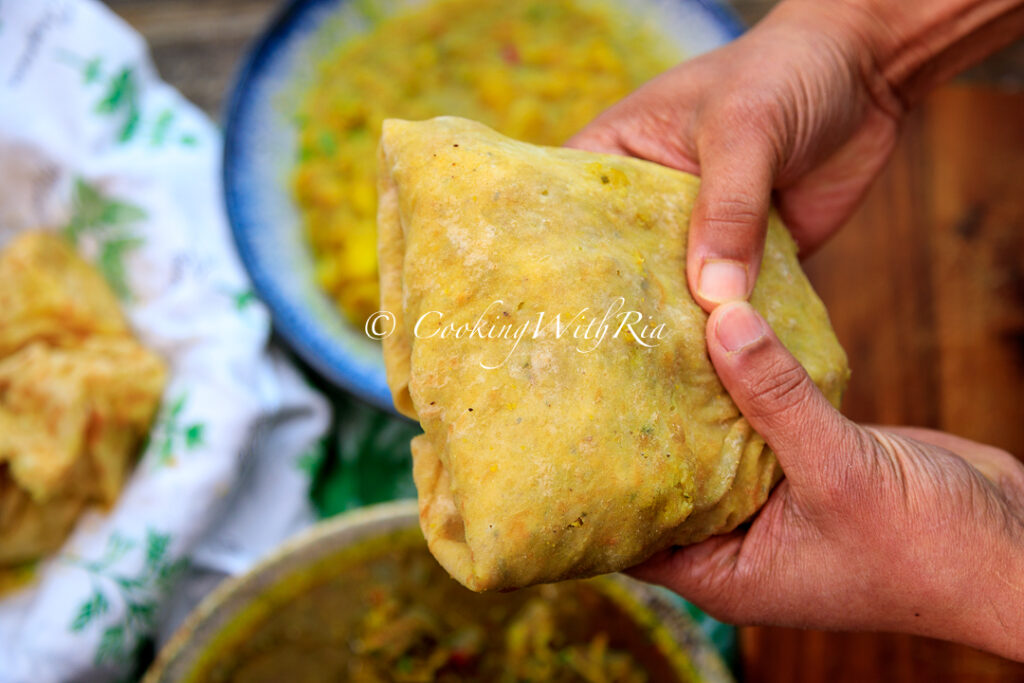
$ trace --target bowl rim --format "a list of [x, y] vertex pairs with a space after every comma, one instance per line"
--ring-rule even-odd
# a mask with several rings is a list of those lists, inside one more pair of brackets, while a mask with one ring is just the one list
[[[261, 267], [252, 242], [245, 236], [252, 230], [241, 215], [240, 204], [246, 200], [233, 181], [239, 157], [237, 150], [242, 147], [239, 121], [246, 106], [247, 95], [266, 64], [272, 61], [275, 52], [305, 13], [325, 4], [342, 4], [352, 0], [287, 0], [273, 14], [255, 38], [251, 40], [233, 77], [230, 91], [222, 115], [224, 140], [221, 170], [222, 197], [233, 239], [243, 265], [250, 278], [255, 292], [268, 308], [274, 330], [301, 359], [325, 379], [373, 405], [394, 415], [399, 415], [386, 381], [360, 381], [360, 364], [340, 346], [333, 344], [320, 325], [306, 326], [300, 321], [304, 316], [290, 299], [281, 293], [269, 271]], [[732, 41], [747, 29], [726, 0], [674, 0], [679, 3], [695, 5], [705, 11]]]
[[300, 322], [302, 313], [291, 300], [280, 292], [270, 271], [261, 267], [253, 244], [247, 236], [253, 227], [246, 222], [239, 207], [246, 200], [233, 181], [240, 156], [237, 151], [242, 145], [239, 120], [247, 104], [247, 96], [255, 80], [302, 16], [319, 4], [345, 2], [350, 0], [289, 0], [274, 13], [260, 32], [250, 43], [232, 81], [232, 86], [222, 115], [224, 134], [221, 171], [222, 196], [234, 244], [255, 292], [268, 308], [273, 329], [302, 360], [324, 378], [375, 406], [398, 416], [387, 382], [369, 384], [353, 379], [360, 375], [358, 364], [351, 356], [332, 343], [316, 324], [311, 329]]
[[[177, 683], [189, 675], [206, 653], [212, 639], [235, 620], [258, 597], [288, 578], [350, 547], [389, 534], [418, 528], [419, 509], [416, 499], [402, 499], [352, 510], [320, 522], [292, 537], [243, 574], [225, 579], [195, 607], [163, 647], [142, 679], [142, 683]], [[717, 649], [689, 616], [663, 594], [664, 590], [620, 574], [608, 574], [597, 578], [609, 584], [604, 590], [612, 597], [626, 597], [629, 603], [656, 618], [678, 648], [675, 655], [683, 658], [701, 683], [732, 683], [734, 679]]]

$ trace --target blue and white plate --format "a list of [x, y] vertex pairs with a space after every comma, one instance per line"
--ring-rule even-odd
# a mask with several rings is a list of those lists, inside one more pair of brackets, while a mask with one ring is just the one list
[[[395, 411], [386, 382], [380, 345], [343, 319], [327, 295], [320, 290], [313, 277], [313, 262], [287, 181], [296, 156], [296, 128], [292, 120], [296, 100], [313, 77], [314, 65], [329, 46], [325, 41], [343, 39], [366, 29], [352, 0], [290, 0], [252, 46], [237, 76], [226, 114], [223, 177], [226, 206], [238, 250], [258, 293], [270, 308], [276, 329], [300, 356], [326, 378], [380, 408]], [[618, 0], [628, 4], [632, 13], [650, 13], [645, 21], [678, 43], [683, 52], [691, 56], [710, 50], [738, 36], [744, 28], [729, 9], [713, 0]], [[414, 4], [415, 0], [392, 2], [388, 5]]]

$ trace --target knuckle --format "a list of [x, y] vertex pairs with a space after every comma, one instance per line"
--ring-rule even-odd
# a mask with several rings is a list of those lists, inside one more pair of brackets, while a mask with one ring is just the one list
[[807, 401], [811, 394], [812, 386], [804, 369], [792, 359], [777, 359], [770, 362], [762, 374], [749, 382], [747, 388], [753, 401], [753, 418], [772, 419], [787, 415]]
[[752, 87], [735, 90], [719, 99], [715, 99], [711, 105], [701, 111], [700, 141], [703, 147], [739, 146], [768, 156], [773, 164], [778, 162], [780, 150], [779, 138], [781, 132], [787, 130], [784, 121], [784, 111], [780, 108], [778, 95], [770, 89], [752, 83]]
[[998, 483], [1007, 485], [1013, 489], [1019, 494], [1024, 495], [1024, 464], [1012, 454], [1005, 450], [996, 448], [993, 452], [992, 457], [1000, 479]]
[[761, 205], [762, 201], [753, 197], [745, 197], [741, 195], [734, 195], [727, 197], [717, 198], [706, 207], [701, 218], [704, 226], [712, 232], [750, 232], [751, 228], [759, 229], [764, 221], [764, 217]]
[[771, 99], [762, 94], [762, 90], [759, 88], [754, 90], [733, 90], [714, 102], [714, 106], [709, 109], [708, 113], [713, 121], [720, 126], [735, 130], [739, 127], [753, 131], [757, 129], [754, 125], [764, 119], [766, 112], [770, 110]]

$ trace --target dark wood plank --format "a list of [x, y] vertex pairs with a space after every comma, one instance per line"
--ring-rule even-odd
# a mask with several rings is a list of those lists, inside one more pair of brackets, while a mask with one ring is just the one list
[[1020, 456], [1024, 455], [1024, 290], [1024, 186], [1021, 179], [1024, 161], [1024, 96], [1005, 96], [981, 90], [947, 89], [939, 93], [927, 113], [931, 142], [936, 152], [932, 167], [934, 194], [933, 205], [934, 228], [932, 286], [938, 305], [935, 334], [941, 354], [939, 381], [942, 391], [942, 427], [961, 435], [1003, 447]]

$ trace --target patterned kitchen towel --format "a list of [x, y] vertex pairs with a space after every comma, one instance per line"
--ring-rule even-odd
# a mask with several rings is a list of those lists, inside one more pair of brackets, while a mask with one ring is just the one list
[[22, 230], [43, 228], [61, 232], [106, 275], [141, 341], [169, 361], [170, 376], [163, 403], [140, 461], [113, 509], [87, 511], [60, 552], [35, 568], [31, 581], [18, 591], [0, 596], [0, 683], [119, 679], [131, 673], [137, 654], [153, 634], [172, 587], [190, 562], [212, 571], [239, 572], [315, 516], [307, 501], [309, 448], [320, 440], [330, 418], [327, 404], [268, 342], [270, 323], [267, 311], [255, 298], [233, 247], [221, 199], [221, 135], [206, 117], [156, 76], [142, 39], [101, 3], [88, 0], [0, 1], [0, 248]]

